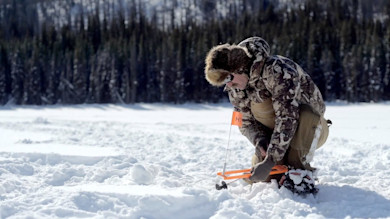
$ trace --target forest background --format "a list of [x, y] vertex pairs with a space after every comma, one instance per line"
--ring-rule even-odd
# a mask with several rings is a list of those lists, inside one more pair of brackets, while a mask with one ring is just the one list
[[0, 104], [33, 104], [37, 105], [54, 104], [161, 102], [174, 103], [194, 102], [199, 103], [224, 101], [226, 97], [221, 88], [211, 87], [204, 78], [204, 59], [209, 49], [216, 45], [226, 43], [238, 43], [249, 36], [260, 36], [271, 44], [271, 53], [289, 57], [301, 65], [311, 76], [327, 101], [345, 100], [351, 102], [376, 102], [390, 99], [390, 0], [331, 0], [327, 1], [311, 0], [230, 0], [119, 0], [115, 1], [89, 0], [1, 0], [0, 5]]

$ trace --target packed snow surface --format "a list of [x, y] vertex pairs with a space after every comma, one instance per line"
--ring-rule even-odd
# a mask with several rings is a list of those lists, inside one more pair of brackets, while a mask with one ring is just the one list
[[[327, 143], [315, 153], [312, 165], [319, 168], [317, 185], [320, 189], [318, 195], [298, 196], [283, 188], [279, 189], [276, 183], [259, 183], [251, 186], [239, 181], [230, 183], [227, 190], [216, 191], [215, 184], [222, 182], [216, 173], [222, 170], [226, 154], [232, 111], [230, 104], [197, 104], [175, 105], [153, 104], [119, 105], [91, 105], [30, 107], [14, 106], [0, 107], [0, 218], [193, 218], [390, 218], [390, 104], [348, 104], [328, 104], [326, 116], [333, 121]], [[232, 129], [227, 164], [227, 170], [249, 168], [254, 147], [239, 132], [235, 125]]]

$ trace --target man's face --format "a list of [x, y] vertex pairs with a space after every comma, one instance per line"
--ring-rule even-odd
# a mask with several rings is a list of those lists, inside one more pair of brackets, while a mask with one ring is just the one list
[[232, 76], [233, 76], [233, 80], [227, 83], [226, 85], [229, 87], [233, 88], [237, 88], [241, 90], [244, 90], [246, 88], [248, 81], [249, 80], [247, 75], [245, 74], [237, 74], [233, 73]]

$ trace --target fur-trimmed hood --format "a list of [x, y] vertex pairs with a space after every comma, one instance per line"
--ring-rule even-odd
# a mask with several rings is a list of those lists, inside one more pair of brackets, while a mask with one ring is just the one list
[[225, 44], [213, 47], [208, 53], [206, 57], [205, 64], [205, 76], [207, 81], [214, 86], [223, 86], [225, 83], [225, 79], [232, 73], [236, 73], [241, 74], [245, 73], [249, 75], [251, 65], [255, 62], [262, 61], [266, 59], [270, 54], [270, 48], [268, 44], [265, 40], [260, 37], [250, 37], [241, 42], [237, 45]]
[[207, 81], [214, 86], [223, 86], [226, 78], [232, 73], [236, 73], [240, 74], [245, 73], [249, 74], [249, 70], [252, 63], [254, 59], [252, 55], [248, 51], [245, 47], [240, 46], [236, 45], [225, 44], [213, 47], [208, 53], [205, 60], [205, 76]]
[[270, 56], [270, 47], [269, 45], [263, 38], [259, 37], [251, 37], [249, 38], [248, 38], [239, 43], [238, 46], [240, 46], [245, 47], [250, 54], [256, 58], [255, 62], [262, 61], [266, 59], [266, 58]]

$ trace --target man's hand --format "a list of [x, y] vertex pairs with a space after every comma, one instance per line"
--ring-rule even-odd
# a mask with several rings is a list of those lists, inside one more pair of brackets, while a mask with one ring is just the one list
[[267, 156], [267, 157], [263, 162], [256, 164], [253, 168], [251, 172], [253, 174], [248, 178], [252, 181], [255, 182], [264, 181], [266, 180], [275, 164], [271, 159], [271, 158]]

